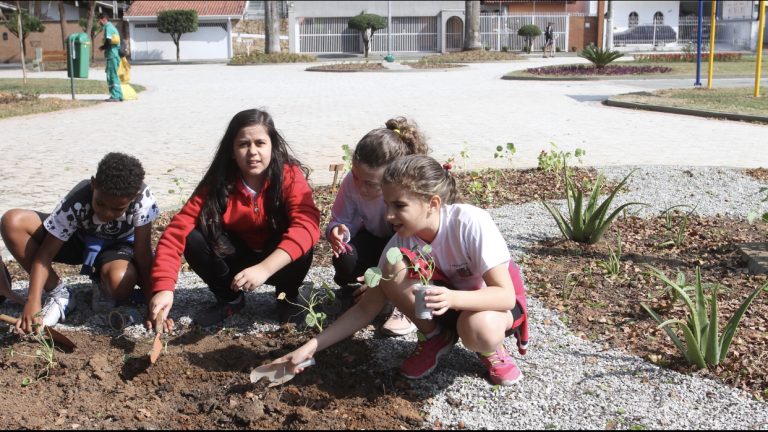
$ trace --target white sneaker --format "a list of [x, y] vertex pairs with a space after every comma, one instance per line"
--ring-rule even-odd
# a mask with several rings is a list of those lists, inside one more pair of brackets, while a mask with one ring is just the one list
[[408, 317], [396, 308], [394, 308], [392, 314], [382, 326], [381, 331], [384, 335], [393, 336], [402, 336], [407, 335], [416, 331], [417, 327], [410, 321]]
[[55, 325], [60, 321], [64, 321], [65, 317], [65, 313], [69, 302], [70, 295], [69, 290], [65, 287], [60, 285], [50, 292], [46, 301], [41, 311], [42, 320], [44, 325], [50, 327]]
[[103, 290], [98, 282], [94, 281], [92, 284], [92, 295], [91, 304], [92, 310], [96, 313], [105, 313], [109, 311], [114, 308], [115, 304], [114, 300]]

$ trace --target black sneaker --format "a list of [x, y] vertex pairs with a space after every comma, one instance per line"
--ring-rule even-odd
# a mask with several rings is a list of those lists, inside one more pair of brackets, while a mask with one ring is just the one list
[[[287, 302], [287, 301], [277, 299], [277, 308], [278, 320], [280, 324], [293, 323], [299, 326], [305, 323], [306, 310], [300, 306]], [[296, 299], [293, 299], [292, 302], [296, 302]]]
[[233, 304], [226, 302], [223, 303], [218, 301], [216, 304], [212, 305], [200, 312], [193, 318], [193, 322], [203, 327], [214, 325], [239, 312], [245, 307], [245, 296], [241, 293], [237, 302]]

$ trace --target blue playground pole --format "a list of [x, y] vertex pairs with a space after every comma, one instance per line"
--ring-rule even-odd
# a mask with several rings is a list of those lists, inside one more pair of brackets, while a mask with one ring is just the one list
[[702, 48], [702, 32], [703, 0], [699, 0], [698, 24], [697, 45], [696, 71], [696, 80], [694, 86], [699, 87], [702, 85], [700, 79], [701, 60]]

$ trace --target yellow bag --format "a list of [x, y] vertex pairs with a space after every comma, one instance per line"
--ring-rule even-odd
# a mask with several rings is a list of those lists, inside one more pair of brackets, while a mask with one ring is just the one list
[[137, 99], [137, 95], [135, 91], [130, 85], [131, 84], [121, 84], [121, 88], [123, 96], [123, 100], [127, 101], [128, 100], [135, 100]]
[[117, 73], [120, 80], [122, 84], [128, 84], [130, 81], [130, 70], [131, 66], [128, 62], [126, 57], [121, 58]]

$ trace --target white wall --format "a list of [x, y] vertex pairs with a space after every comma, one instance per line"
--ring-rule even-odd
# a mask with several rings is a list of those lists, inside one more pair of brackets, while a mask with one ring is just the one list
[[664, 16], [664, 24], [677, 29], [679, 20], [679, 1], [613, 1], [613, 20], [614, 32], [620, 32], [628, 29], [629, 13], [636, 12], [639, 16], [639, 24], [652, 24], [654, 15], [658, 11], [662, 12]]
[[[388, 16], [388, 1], [289, 1], [289, 11], [299, 17], [349, 17], [357, 15], [364, 11], [384, 16]], [[454, 9], [464, 10], [466, 2], [453, 0], [449, 1], [410, 1], [392, 0], [391, 5], [392, 16], [436, 16], [441, 10]]]

